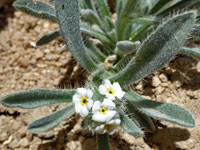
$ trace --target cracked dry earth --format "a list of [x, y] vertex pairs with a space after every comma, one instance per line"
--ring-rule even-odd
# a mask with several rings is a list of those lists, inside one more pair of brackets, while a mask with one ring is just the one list
[[[68, 51], [62, 51], [64, 44], [61, 38], [56, 40], [45, 46], [39, 47], [35, 47], [34, 45], [38, 38], [49, 31], [57, 28], [57, 25], [49, 22], [31, 17], [15, 10], [10, 5], [0, 8], [0, 97], [12, 92], [29, 89], [38, 88], [46, 88], [51, 89], [68, 87], [72, 88], [84, 84], [87, 80], [85, 71], [80, 68]], [[185, 128], [164, 122], [155, 122], [158, 128], [154, 134], [146, 133], [146, 137], [137, 139], [132, 136], [125, 133], [120, 129], [110, 138], [111, 150], [200, 150], [200, 62], [190, 57], [179, 55], [173, 60], [167, 66], [136, 84], [134, 88], [137, 92], [147, 97], [157, 101], [175, 103], [191, 111], [194, 116], [196, 123], [196, 128]], [[58, 105], [53, 105], [31, 110], [25, 110], [16, 108], [12, 109], [0, 105], [0, 149], [3, 150], [96, 150], [95, 136], [91, 134], [86, 130], [81, 130], [80, 124], [81, 120], [78, 116], [74, 115], [65, 121], [53, 130], [43, 134], [32, 134], [26, 130], [27, 125], [36, 119], [44, 115], [51, 113], [64, 107], [63, 104]]]

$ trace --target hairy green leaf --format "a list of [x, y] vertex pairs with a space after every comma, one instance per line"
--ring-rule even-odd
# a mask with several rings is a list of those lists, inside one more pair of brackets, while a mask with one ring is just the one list
[[120, 125], [123, 130], [129, 134], [133, 135], [137, 137], [143, 136], [144, 134], [144, 132], [131, 120], [128, 116], [123, 113], [125, 112], [119, 112], [120, 117], [121, 121], [121, 124]]
[[150, 14], [154, 14], [155, 13], [163, 7], [167, 5], [166, 4], [170, 2], [171, 1], [173, 0], [158, 0], [157, 2], [152, 9], [151, 8]]
[[55, 2], [55, 6], [58, 17], [60, 28], [61, 33], [68, 47], [72, 54], [75, 58], [80, 64], [81, 66], [89, 72], [91, 72], [95, 70], [97, 68], [95, 63], [94, 62], [88, 55], [83, 44], [80, 31], [80, 16], [79, 9], [78, 0], [56, 0]]
[[55, 90], [39, 89], [35, 89], [33, 90], [29, 90], [10, 94], [2, 98], [1, 98], [0, 102], [4, 105], [10, 107], [19, 107], [27, 109], [30, 109], [40, 107], [51, 104], [62, 103], [72, 102], [72, 97], [75, 93], [75, 91], [73, 90]]
[[146, 99], [142, 97], [138, 94], [132, 91], [128, 91], [125, 96], [125, 100], [126, 99], [130, 102], [128, 103], [134, 106], [132, 107], [135, 107], [140, 111], [145, 114], [153, 118], [160, 120], [168, 121], [182, 126], [189, 127], [195, 127], [195, 122], [192, 116], [188, 111], [183, 108], [179, 106], [174, 104], [158, 102]]
[[60, 31], [59, 30], [55, 30], [55, 31], [48, 32], [48, 33], [39, 39], [36, 43], [37, 46], [41, 46], [46, 44], [52, 41], [60, 36]]
[[131, 18], [132, 17], [129, 17], [130, 14], [134, 9], [136, 5], [139, 0], [123, 0], [122, 4], [123, 4], [122, 8], [120, 5], [120, 12], [119, 12], [117, 17], [116, 24], [117, 37], [118, 41], [126, 40], [124, 38], [125, 35], [123, 34], [126, 32], [124, 32], [126, 29], [127, 24], [130, 22]]
[[200, 24], [196, 24], [193, 28], [191, 32], [191, 35], [194, 36], [200, 37]]
[[22, 11], [28, 14], [39, 18], [46, 19], [52, 21], [57, 22], [56, 12], [54, 8], [51, 6], [47, 4], [40, 1], [33, 2], [33, 0], [16, 0], [13, 5], [13, 6]]
[[198, 48], [193, 48], [181, 47], [180, 52], [187, 55], [191, 56], [195, 58], [200, 59], [200, 49]]
[[102, 19], [107, 16], [107, 17], [111, 18], [111, 14], [109, 10], [108, 3], [107, 5], [107, 0], [96, 0], [98, 8], [99, 8], [100, 16], [101, 14]]
[[85, 37], [84, 39], [85, 41], [85, 45], [89, 54], [92, 55], [90, 56], [100, 62], [104, 62], [106, 57], [92, 42], [93, 41], [89, 41], [91, 40]]
[[103, 32], [101, 32], [91, 28], [90, 26], [85, 23], [81, 23], [81, 32], [91, 37], [97, 38], [98, 39], [103, 42], [108, 43], [112, 45], [114, 45], [114, 41], [113, 43], [112, 39], [108, 38], [106, 34]]
[[41, 133], [46, 132], [54, 128], [59, 125], [62, 121], [66, 120], [68, 117], [74, 113], [74, 105], [71, 104], [65, 108], [55, 112], [49, 115], [43, 117], [33, 122], [29, 125], [27, 129], [33, 133]]
[[135, 107], [133, 106], [135, 105], [132, 105], [128, 103], [127, 103], [126, 107], [128, 111], [130, 114], [130, 115], [136, 123], [137, 125], [138, 126], [146, 131], [153, 132], [156, 130], [156, 129], [153, 122], [150, 117], [146, 115], [141, 112]]
[[196, 12], [194, 11], [189, 11], [175, 16], [159, 27], [144, 41], [136, 53], [135, 58], [131, 60], [127, 66], [122, 71], [115, 75], [110, 78], [111, 80], [119, 82], [121, 86], [125, 86], [126, 85], [137, 81], [145, 77], [155, 71], [159, 69], [171, 59], [178, 51], [184, 42], [186, 38], [189, 34], [191, 29], [194, 24], [196, 16]]
[[101, 27], [103, 26], [99, 17], [95, 12], [90, 9], [81, 9], [81, 17], [84, 21], [89, 22], [91, 22], [93, 25], [94, 23]]

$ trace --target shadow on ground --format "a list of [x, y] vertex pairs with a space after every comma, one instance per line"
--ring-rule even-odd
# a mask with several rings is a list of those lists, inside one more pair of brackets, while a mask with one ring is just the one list
[[14, 14], [13, 16], [15, 9], [12, 5], [12, 2], [9, 2], [9, 3], [5, 5], [1, 8], [0, 9], [0, 32], [7, 26], [8, 22], [8, 20], [7, 19], [11, 17], [14, 17]]

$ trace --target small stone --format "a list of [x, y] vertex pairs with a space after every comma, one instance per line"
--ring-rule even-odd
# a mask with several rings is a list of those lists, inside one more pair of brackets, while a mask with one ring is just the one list
[[19, 132], [21, 138], [25, 137], [27, 131], [25, 127], [23, 126], [24, 127], [20, 128], [18, 132]]
[[72, 150], [76, 149], [76, 145], [74, 141], [72, 141], [67, 144], [67, 145], [70, 150]]
[[5, 132], [1, 134], [0, 137], [0, 141], [2, 142], [8, 139], [8, 134], [9, 133]]
[[13, 138], [11, 135], [8, 139], [9, 140], [4, 141], [3, 144], [4, 145], [8, 145], [10, 142], [11, 144], [11, 142]]
[[14, 121], [12, 127], [13, 129], [18, 130], [21, 126], [21, 125], [18, 121]]
[[163, 87], [159, 87], [155, 89], [157, 90], [156, 91], [155, 94], [158, 95], [163, 93], [164, 89]]
[[29, 142], [27, 138], [23, 138], [19, 141], [19, 145], [23, 147], [28, 147], [29, 146]]
[[16, 139], [15, 139], [9, 144], [9, 148], [10, 147], [13, 149], [19, 147], [19, 141]]
[[152, 79], [152, 86], [156, 87], [160, 85], [161, 82], [160, 79], [156, 76], [155, 75]]
[[135, 88], [138, 90], [142, 91], [143, 89], [143, 82], [139, 82], [137, 86]]
[[35, 55], [36, 59], [38, 59], [44, 56], [44, 54], [39, 50], [37, 50]]
[[47, 48], [43, 51], [46, 53], [50, 53], [51, 52], [49, 48], [48, 50]]
[[162, 82], [167, 82], [168, 80], [167, 76], [164, 74], [160, 74], [159, 77]]

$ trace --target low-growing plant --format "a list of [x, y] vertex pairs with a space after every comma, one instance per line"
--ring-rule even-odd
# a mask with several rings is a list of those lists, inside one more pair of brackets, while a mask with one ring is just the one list
[[[168, 8], [163, 8], [169, 1], [155, 1], [154, 7], [147, 7], [138, 1], [130, 0], [120, 0], [116, 1], [117, 9], [117, 19], [113, 24], [111, 12], [109, 10], [106, 0], [96, 0], [97, 11], [93, 2], [89, 0], [55, 0], [55, 9], [49, 5], [38, 1], [35, 3], [31, 0], [17, 0], [14, 5], [18, 8], [22, 10], [38, 17], [48, 19], [59, 23], [60, 29], [52, 33], [47, 35], [40, 40], [40, 43], [48, 42], [61, 34], [68, 48], [74, 57], [84, 69], [90, 73], [89, 77], [90, 81], [83, 87], [67, 90], [53, 90], [41, 89], [29, 90], [8, 95], [1, 99], [2, 104], [9, 107], [18, 107], [28, 109], [40, 107], [51, 104], [64, 103], [70, 103], [67, 107], [35, 121], [28, 126], [28, 130], [34, 133], [40, 133], [48, 131], [55, 127], [65, 120], [71, 115], [75, 113], [79, 114], [83, 118], [82, 125], [83, 128], [88, 128], [92, 133], [97, 134], [97, 140], [98, 150], [109, 150], [108, 134], [112, 134], [116, 131], [116, 127], [119, 126], [126, 132], [137, 137], [144, 136], [144, 132], [154, 132], [156, 128], [151, 118], [170, 122], [187, 127], [195, 127], [195, 122], [191, 114], [183, 108], [174, 104], [158, 102], [144, 98], [131, 89], [130, 86], [140, 80], [159, 69], [165, 64], [169, 62], [175, 55], [181, 51], [192, 56], [199, 57], [199, 50], [183, 47], [185, 41], [192, 33], [198, 36], [199, 31], [195, 23], [198, 15], [196, 10], [185, 11], [172, 16], [161, 24], [153, 31], [143, 41], [135, 34], [141, 34], [140, 37], [144, 35], [143, 25], [138, 26], [134, 21], [142, 20], [149, 21], [149, 19], [138, 19], [138, 14], [153, 14], [155, 13], [164, 15], [169, 12]], [[100, 49], [85, 35], [90, 35], [100, 40], [103, 47]], [[144, 7], [142, 12], [135, 13], [137, 8]], [[96, 26], [87, 26], [91, 23], [95, 22]], [[87, 24], [80, 20], [80, 12], [81, 14], [81, 20], [87, 20]]]

